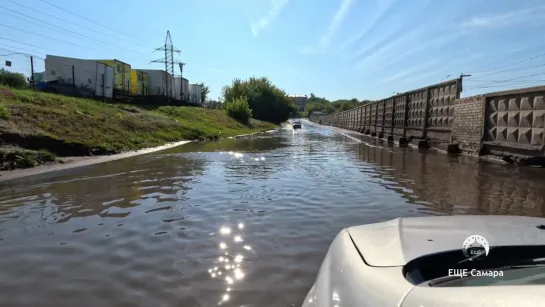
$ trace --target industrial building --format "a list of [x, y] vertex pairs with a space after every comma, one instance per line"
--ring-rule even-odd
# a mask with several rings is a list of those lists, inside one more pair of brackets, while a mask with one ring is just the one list
[[175, 88], [176, 92], [174, 97], [177, 99], [184, 100], [188, 100], [189, 98], [189, 83], [188, 79], [181, 77], [175, 77], [174, 80]]
[[302, 112], [305, 108], [308, 101], [308, 99], [307, 95], [291, 95], [290, 97], [292, 98], [298, 110], [298, 111]]
[[117, 91], [121, 93], [130, 93], [131, 77], [131, 66], [128, 64], [123, 62], [116, 59], [111, 60], [96, 60], [99, 62], [110, 66], [114, 68], [114, 91]]
[[130, 89], [130, 93], [134, 95], [138, 95], [147, 96], [148, 94], [148, 73], [144, 71], [140, 70], [133, 69], [131, 70], [130, 85], [131, 83]]
[[50, 89], [55, 92], [66, 94], [75, 94], [80, 96], [112, 98], [114, 87], [114, 71], [113, 67], [97, 60], [88, 60], [50, 55], [46, 55], [45, 62], [45, 66], [44, 79], [51, 84]]
[[157, 70], [143, 69], [140, 71], [147, 73], [148, 83], [148, 95], [153, 96], [160, 96], [175, 97], [174, 92], [175, 94], [175, 89], [173, 88], [174, 80], [170, 74], [163, 70]]
[[51, 55], [46, 55], [44, 76], [43, 80], [46, 84], [45, 90], [66, 94], [90, 97], [99, 97], [111, 99], [122, 97], [130, 97], [161, 96], [196, 105], [201, 105], [201, 86], [197, 84], [189, 84], [189, 79], [173, 76], [164, 70], [156, 69], [141, 69], [131, 68], [131, 65], [117, 59], [107, 60], [78, 59]]
[[202, 104], [201, 99], [201, 86], [198, 84], [189, 84], [189, 95], [188, 102], [189, 102], [193, 104]]

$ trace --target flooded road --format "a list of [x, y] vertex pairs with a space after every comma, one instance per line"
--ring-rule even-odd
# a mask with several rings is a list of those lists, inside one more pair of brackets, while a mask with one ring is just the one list
[[469, 157], [455, 157], [408, 148], [401, 149], [360, 137], [351, 138], [305, 122], [302, 130], [285, 129], [271, 135], [250, 139], [236, 139], [207, 143], [194, 143], [156, 153], [60, 172], [19, 179], [0, 183], [0, 306], [249, 306], [299, 306], [313, 283], [320, 265], [334, 236], [345, 227], [403, 217], [436, 214], [512, 214], [545, 217], [545, 170], [480, 163]]

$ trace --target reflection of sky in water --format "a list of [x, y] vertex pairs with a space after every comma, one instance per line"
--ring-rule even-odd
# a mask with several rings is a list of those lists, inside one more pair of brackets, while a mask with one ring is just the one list
[[252, 250], [251, 246], [244, 244], [243, 234], [244, 226], [243, 222], [232, 227], [228, 225], [222, 226], [219, 231], [220, 241], [218, 245], [221, 255], [214, 261], [213, 266], [208, 271], [212, 279], [216, 279], [225, 282], [225, 291], [221, 297], [220, 304], [229, 300], [230, 298], [230, 292], [245, 278], [245, 272], [243, 267], [243, 263], [245, 256], [244, 251], [248, 251]]

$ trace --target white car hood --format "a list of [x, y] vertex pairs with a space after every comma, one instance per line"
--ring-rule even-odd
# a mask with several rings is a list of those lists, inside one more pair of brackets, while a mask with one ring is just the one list
[[491, 247], [498, 246], [545, 245], [545, 230], [541, 230], [536, 226], [545, 225], [545, 219], [540, 218], [517, 216], [501, 216], [469, 215], [467, 216], [447, 216], [400, 218], [380, 223], [350, 227], [347, 231], [367, 264], [371, 266], [385, 267], [392, 266], [402, 266], [412, 260], [425, 255], [452, 250], [462, 249], [462, 245], [465, 239], [472, 235], [480, 235], [486, 238]]

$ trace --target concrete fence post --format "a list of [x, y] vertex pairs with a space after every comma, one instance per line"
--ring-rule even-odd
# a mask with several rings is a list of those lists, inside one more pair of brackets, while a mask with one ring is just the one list
[[374, 108], [371, 109], [374, 110], [374, 114], [371, 115], [374, 117], [374, 129], [373, 127], [374, 133], [373, 131], [372, 136], [377, 136], [377, 128], [378, 110], [378, 102], [375, 102], [374, 104]]
[[390, 125], [390, 130], [388, 138], [389, 139], [393, 140], [394, 138], [395, 119], [395, 114], [396, 108], [395, 110], [396, 104], [396, 97], [398, 96], [394, 96], [391, 98], [391, 106]]
[[426, 89], [424, 100], [425, 103], [424, 108], [424, 115], [422, 129], [422, 139], [426, 139], [427, 135], [428, 122], [430, 106], [430, 89], [428, 86]]
[[408, 119], [409, 113], [408, 115], [409, 107], [409, 95], [407, 94], [405, 94], [404, 105], [404, 110], [403, 129], [403, 135], [402, 133], [403, 138], [406, 138], [407, 135], [406, 134]]
[[364, 116], [363, 118], [364, 112], [364, 107], [362, 106], [360, 106], [359, 113], [359, 123], [358, 132], [362, 133], [364, 129], [363, 124], [364, 126]]

